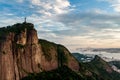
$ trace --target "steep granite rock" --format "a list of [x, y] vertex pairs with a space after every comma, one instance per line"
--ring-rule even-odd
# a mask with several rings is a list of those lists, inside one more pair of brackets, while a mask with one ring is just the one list
[[57, 68], [64, 65], [68, 66], [70, 68], [75, 71], [79, 71], [80, 68], [79, 63], [70, 53], [64, 46], [53, 43], [43, 40], [39, 40], [37, 36], [37, 32], [34, 28], [33, 24], [29, 23], [23, 23], [21, 24], [16, 24], [12, 26], [9, 26], [5, 28], [0, 28], [0, 63], [0, 80], [19, 80], [24, 77], [28, 75], [30, 73], [36, 73], [44, 71], [49, 71]]

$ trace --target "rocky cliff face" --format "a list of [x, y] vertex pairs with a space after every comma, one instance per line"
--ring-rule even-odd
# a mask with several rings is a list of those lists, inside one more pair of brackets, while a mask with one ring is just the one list
[[37, 32], [34, 28], [33, 24], [29, 23], [24, 23], [20, 24], [16, 24], [12, 26], [8, 26], [7, 28], [1, 28], [0, 31], [0, 80], [19, 80], [24, 77], [28, 75], [30, 73], [37, 73], [39, 72], [52, 70], [64, 65], [68, 66], [70, 68], [75, 71], [79, 71], [80, 68], [79, 63], [70, 53], [64, 46], [53, 43], [43, 40], [39, 40], [37, 36]]

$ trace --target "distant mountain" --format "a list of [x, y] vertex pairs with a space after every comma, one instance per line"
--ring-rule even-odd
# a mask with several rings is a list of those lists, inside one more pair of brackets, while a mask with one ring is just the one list
[[114, 53], [120, 53], [120, 48], [79, 48], [75, 49], [78, 51], [82, 51], [82, 52], [86, 51], [97, 52], [101, 52]]
[[108, 64], [110, 63], [108, 63], [102, 59], [98, 56], [96, 55], [94, 59], [90, 62], [86, 63], [83, 64], [86, 64], [84, 65], [88, 67], [86, 68], [92, 72], [94, 72], [98, 75], [102, 77], [107, 80], [119, 80], [120, 78], [120, 74], [114, 71], [113, 68]]
[[[106, 79], [107, 80], [119, 80], [120, 76], [120, 73], [116, 72], [113, 68], [113, 65], [111, 65], [107, 62], [105, 61], [100, 57], [96, 55], [93, 60], [92, 56], [91, 59], [91, 61], [87, 62], [88, 61], [85, 62], [86, 59], [87, 61], [87, 56], [82, 54], [76, 53], [71, 54], [75, 57], [81, 62], [83, 61], [84, 67], [89, 70], [89, 71], [94, 73], [98, 75], [102, 78]], [[84, 58], [84, 61], [80, 59]]]
[[115, 53], [120, 53], [120, 48], [95, 48], [97, 49], [93, 49], [92, 51], [96, 52], [100, 51], [98, 52], [102, 52]]
[[73, 56], [77, 59], [79, 60], [77, 61], [83, 62], [87, 62], [91, 61], [94, 57], [95, 56], [89, 56], [78, 53], [72, 53]]

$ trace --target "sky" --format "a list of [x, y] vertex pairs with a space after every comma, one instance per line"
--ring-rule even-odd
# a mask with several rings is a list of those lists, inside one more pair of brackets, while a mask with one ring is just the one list
[[71, 51], [75, 50], [77, 48], [84, 48], [88, 47], [97, 48], [116, 48], [120, 47], [120, 0], [0, 0], [0, 27], [2, 27], [15, 24], [16, 23], [20, 23], [24, 22], [24, 18], [27, 17], [27, 22], [33, 23], [35, 26], [35, 28], [38, 32], [38, 37], [42, 39], [45, 39], [50, 41], [55, 42], [58, 44], [62, 44], [64, 45]]

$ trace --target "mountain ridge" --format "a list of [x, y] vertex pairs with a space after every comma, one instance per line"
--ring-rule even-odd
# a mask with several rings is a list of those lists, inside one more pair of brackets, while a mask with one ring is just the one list
[[[79, 77], [78, 78], [78, 80], [108, 80], [103, 78], [103, 76], [98, 74], [91, 70], [88, 66], [91, 66], [91, 64], [88, 65], [85, 65], [85, 64], [78, 61], [69, 51], [65, 46], [51, 42], [47, 41], [48, 40], [39, 39], [37, 35], [37, 31], [34, 29], [34, 25], [31, 23], [17, 23], [17, 24], [10, 26], [2, 28], [0, 28], [0, 60], [1, 64], [0, 65], [0, 80], [30, 80], [30, 78], [36, 80], [42, 79], [45, 80], [50, 80], [49, 78], [54, 79], [55, 79], [56, 76], [60, 77], [60, 80], [66, 79], [71, 80], [75, 80], [75, 76]], [[96, 57], [94, 61], [93, 59], [93, 63], [99, 60], [99, 61], [101, 65], [101, 61], [103, 62], [105, 62], [98, 57]], [[96, 69], [99, 68], [97, 65]], [[48, 76], [48, 78], [47, 78], [44, 77]], [[71, 77], [68, 75], [72, 75]], [[94, 64], [92, 64], [92, 65], [96, 65]], [[114, 79], [109, 79], [112, 80]]]
[[24, 77], [28, 75], [28, 73], [38, 73], [44, 71], [49, 71], [57, 68], [60, 66], [66, 65], [67, 66], [71, 69], [75, 71], [79, 71], [80, 68], [79, 63], [74, 57], [70, 55], [70, 53], [64, 46], [58, 45], [54, 43], [53, 45], [53, 43], [41, 40], [38, 39], [37, 32], [34, 28], [34, 25], [31, 23], [17, 23], [17, 24], [3, 28], [0, 28], [0, 33], [2, 33], [0, 36], [0, 62], [2, 62], [0, 65], [0, 80], [19, 80]]
[[[111, 64], [107, 62], [97, 55], [94, 55], [96, 56], [92, 59], [90, 60], [92, 61], [87, 62], [83, 62], [84, 67], [91, 72], [92, 72], [96, 74], [100, 77], [105, 79], [106, 80], [119, 80], [120, 76], [120, 73], [116, 72], [112, 67], [112, 65], [109, 65]], [[79, 56], [79, 53], [74, 54], [73, 52], [73, 56], [77, 56], [75, 57], [81, 62], [82, 62], [81, 59], [83, 56], [85, 58], [88, 56], [85, 57], [85, 54], [84, 56], [82, 55], [81, 57], [81, 53]]]

